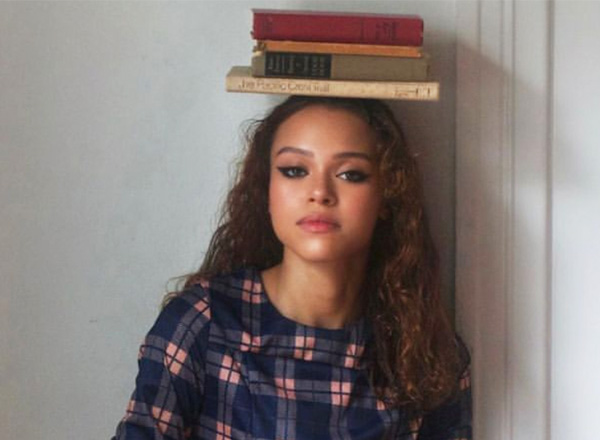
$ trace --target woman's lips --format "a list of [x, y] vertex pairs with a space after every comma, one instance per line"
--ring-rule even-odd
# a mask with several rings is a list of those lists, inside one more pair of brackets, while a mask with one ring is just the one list
[[309, 216], [305, 217], [298, 221], [297, 225], [304, 230], [308, 232], [321, 233], [325, 232], [329, 232], [333, 230], [339, 229], [340, 225], [334, 220], [330, 218], [322, 216], [314, 215]]

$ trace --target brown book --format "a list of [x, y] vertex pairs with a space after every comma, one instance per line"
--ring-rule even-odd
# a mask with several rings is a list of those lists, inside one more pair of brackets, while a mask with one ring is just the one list
[[380, 56], [418, 58], [422, 57], [422, 48], [413, 46], [374, 45], [364, 44], [341, 43], [294, 41], [260, 40], [256, 42], [254, 50], [257, 51], [318, 53], [323, 54], [340, 54], [357, 55]]
[[258, 51], [253, 53], [251, 65], [253, 76], [327, 79], [348, 80], [414, 81], [424, 81], [428, 79], [429, 57], [413, 58], [389, 57], [336, 54], [326, 54]]
[[439, 90], [440, 86], [438, 82], [411, 82], [389, 81], [355, 81], [308, 79], [253, 77], [249, 66], [233, 66], [226, 77], [226, 91], [235, 92], [269, 94], [300, 95], [342, 97], [367, 98], [398, 100], [435, 101], [439, 100]]

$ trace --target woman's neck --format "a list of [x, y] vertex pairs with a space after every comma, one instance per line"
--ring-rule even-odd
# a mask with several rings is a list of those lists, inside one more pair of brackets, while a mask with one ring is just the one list
[[284, 258], [282, 263], [264, 271], [262, 275], [265, 288], [270, 300], [282, 315], [290, 319], [305, 325], [333, 329], [340, 328], [359, 318], [364, 298], [360, 294], [365, 272], [366, 262], [356, 260], [331, 263], [308, 263], [290, 258]]

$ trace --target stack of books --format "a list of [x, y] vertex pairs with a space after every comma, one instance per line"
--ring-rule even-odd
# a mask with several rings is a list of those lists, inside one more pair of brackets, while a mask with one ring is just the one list
[[423, 50], [423, 19], [413, 15], [274, 10], [270, 9], [254, 9], [252, 33], [255, 43], [250, 66], [234, 66], [227, 76], [227, 90], [240, 92], [293, 94], [426, 100], [437, 100], [439, 96], [439, 82], [428, 81], [430, 58]]

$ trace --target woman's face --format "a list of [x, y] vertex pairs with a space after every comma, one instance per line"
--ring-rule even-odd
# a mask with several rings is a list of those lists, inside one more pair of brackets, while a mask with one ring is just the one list
[[275, 233], [284, 246], [284, 258], [294, 257], [313, 262], [333, 262], [367, 257], [373, 231], [381, 210], [382, 198], [381, 181], [375, 147], [376, 139], [370, 127], [358, 116], [346, 110], [314, 105], [297, 112], [282, 123], [275, 134], [271, 150], [271, 164], [269, 194], [269, 209]]

